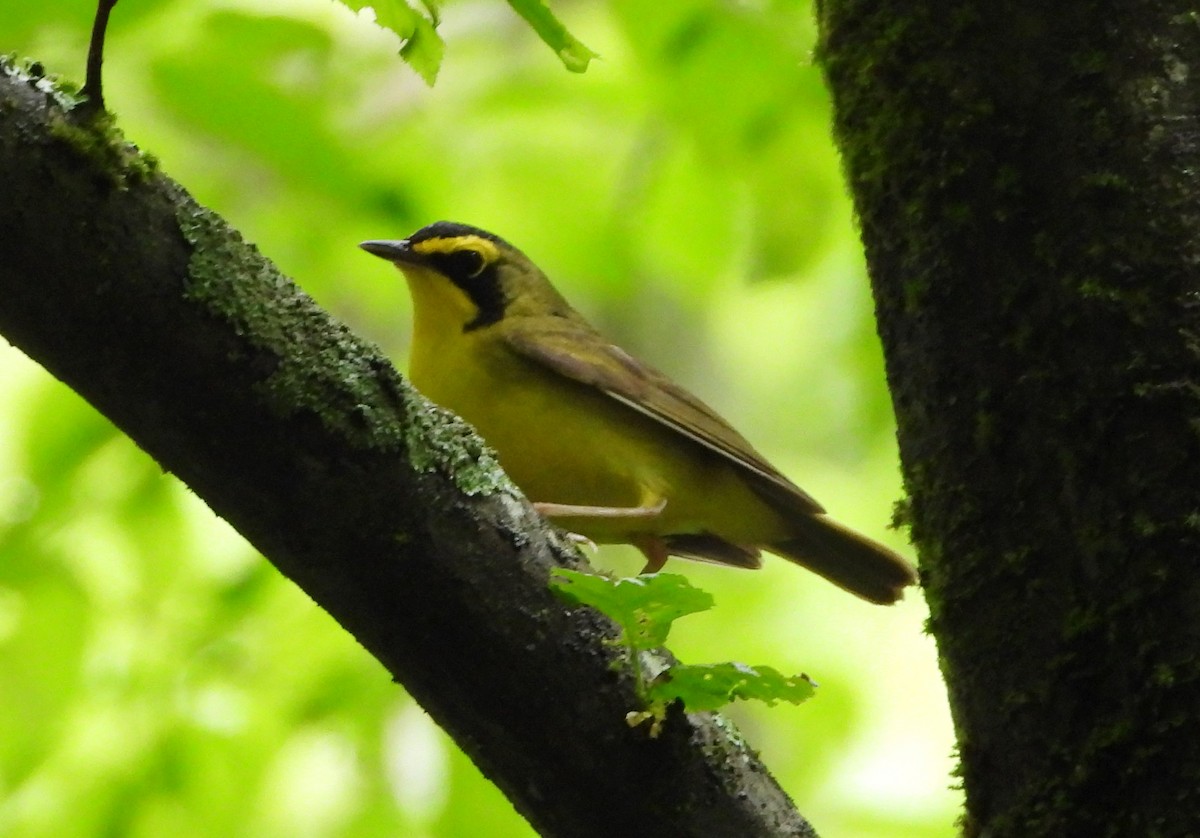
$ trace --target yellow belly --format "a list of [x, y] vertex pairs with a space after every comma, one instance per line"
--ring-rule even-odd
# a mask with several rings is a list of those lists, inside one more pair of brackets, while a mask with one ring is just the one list
[[621, 508], [653, 506], [665, 500], [664, 512], [652, 518], [624, 519], [585, 517], [555, 518], [558, 523], [599, 543], [631, 542], [641, 536], [708, 532], [745, 546], [764, 545], [787, 536], [787, 527], [777, 514], [745, 485], [732, 465], [722, 457], [589, 386], [574, 382], [511, 352], [500, 342], [460, 335], [452, 342], [413, 353], [410, 374], [414, 384], [429, 398], [470, 421], [497, 452], [503, 467], [528, 498], [536, 502]]

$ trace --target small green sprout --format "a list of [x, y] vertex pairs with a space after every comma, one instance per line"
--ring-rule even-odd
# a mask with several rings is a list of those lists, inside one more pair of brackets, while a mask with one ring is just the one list
[[675, 664], [647, 680], [641, 653], [663, 646], [675, 619], [710, 609], [715, 602], [710, 594], [691, 585], [684, 576], [676, 574], [649, 574], [621, 580], [557, 567], [551, 574], [550, 588], [568, 604], [592, 606], [620, 625], [621, 635], [613, 642], [625, 649], [625, 661], [631, 666], [638, 694], [647, 708], [627, 714], [627, 721], [632, 726], [651, 720], [651, 737], [657, 736], [670, 705], [678, 699], [688, 711], [714, 711], [737, 699], [757, 699], [773, 705], [780, 700], [798, 704], [813, 696], [816, 684], [804, 674], [788, 677], [767, 666], [752, 667], [736, 662], [696, 665]]

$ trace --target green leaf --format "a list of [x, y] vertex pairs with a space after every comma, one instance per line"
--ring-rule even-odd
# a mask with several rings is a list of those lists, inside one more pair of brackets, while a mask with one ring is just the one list
[[676, 574], [648, 574], [631, 578], [617, 579], [560, 568], [555, 568], [550, 582], [552, 590], [567, 602], [591, 606], [600, 610], [622, 627], [621, 643], [635, 650], [651, 649], [662, 645], [668, 636], [672, 622], [680, 617], [710, 609], [714, 603], [711, 595], [691, 585], [684, 576]]
[[400, 49], [400, 55], [422, 78], [431, 88], [436, 81], [444, 53], [444, 43], [434, 27], [434, 23], [417, 14], [417, 22], [412, 34]]
[[428, 18], [401, 0], [339, 0], [356, 13], [368, 7], [373, 9], [376, 24], [393, 32], [404, 41], [399, 54], [422, 78], [430, 87], [435, 83], [444, 52], [444, 44], [436, 30], [439, 21], [436, 0], [421, 0], [421, 4], [427, 12]]
[[564, 65], [569, 71], [581, 73], [586, 70], [591, 60], [599, 55], [574, 37], [541, 0], [508, 0], [510, 5], [535, 31], [542, 40], [555, 51]]
[[772, 705], [781, 700], [796, 704], [802, 703], [814, 695], [816, 684], [804, 674], [788, 677], [768, 666], [751, 667], [739, 662], [699, 665], [677, 665], [662, 673], [649, 686], [648, 697], [652, 706], [666, 706], [678, 698], [690, 712], [715, 710], [737, 699], [757, 699]]
[[625, 646], [639, 696], [645, 703], [647, 709], [628, 713], [625, 720], [633, 727], [649, 720], [652, 739], [660, 733], [670, 705], [678, 699], [689, 712], [716, 710], [737, 699], [757, 699], [772, 705], [780, 701], [799, 704], [813, 696], [816, 684], [804, 674], [788, 677], [768, 666], [751, 667], [737, 662], [697, 665], [673, 664], [648, 683], [639, 652], [663, 645], [674, 619], [713, 607], [713, 596], [695, 587], [679, 574], [652, 574], [619, 579], [560, 568], [553, 569], [549, 585], [556, 595], [569, 603], [597, 608], [621, 626], [620, 644]]

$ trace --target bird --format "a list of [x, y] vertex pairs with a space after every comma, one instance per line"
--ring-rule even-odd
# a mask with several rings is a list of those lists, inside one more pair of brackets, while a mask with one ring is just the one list
[[661, 372], [610, 342], [567, 302], [532, 260], [500, 236], [470, 225], [439, 220], [400, 240], [362, 241], [362, 250], [393, 263], [405, 277], [414, 305], [408, 378], [426, 397], [470, 422], [495, 452], [503, 468], [537, 511], [573, 534], [598, 544], [629, 543], [646, 557], [645, 573], [658, 572], [671, 555], [742, 568], [759, 568], [763, 550], [797, 563], [869, 603], [892, 604], [918, 579], [913, 567], [898, 553], [833, 520], [818, 502], [774, 467], [717, 412]]

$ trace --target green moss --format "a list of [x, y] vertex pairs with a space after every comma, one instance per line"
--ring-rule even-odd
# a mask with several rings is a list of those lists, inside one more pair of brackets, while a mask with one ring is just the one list
[[406, 382], [402, 382], [406, 390], [406, 426], [405, 442], [413, 467], [420, 471], [445, 470], [452, 478], [457, 488], [467, 495], [490, 494], [501, 491], [517, 494], [517, 490], [503, 471], [494, 452], [474, 430], [458, 416], [435, 405], [422, 397]]
[[126, 189], [146, 181], [158, 171], [158, 160], [150, 155], [144, 155], [133, 145], [126, 141], [112, 114], [107, 112], [96, 113], [82, 119], [78, 118], [82, 112], [76, 104], [73, 110], [53, 113], [47, 123], [47, 129], [51, 135], [68, 146], [117, 188]]
[[1170, 666], [1164, 663], [1159, 663], [1153, 668], [1152, 675], [1152, 681], [1156, 686], [1167, 687], [1174, 686], [1176, 680], [1174, 669]]
[[146, 181], [158, 171], [158, 162], [153, 156], [143, 154], [133, 145], [126, 141], [113, 116], [106, 112], [88, 113], [81, 107], [85, 101], [75, 83], [53, 76], [48, 76], [39, 62], [26, 59], [19, 62], [13, 55], [0, 56], [0, 73], [28, 84], [44, 94], [59, 107], [50, 109], [47, 121], [47, 132], [86, 161], [116, 188], [127, 188]]
[[1143, 510], [1137, 510], [1132, 517], [1133, 530], [1139, 535], [1145, 537], [1152, 536], [1164, 530], [1164, 524]]

